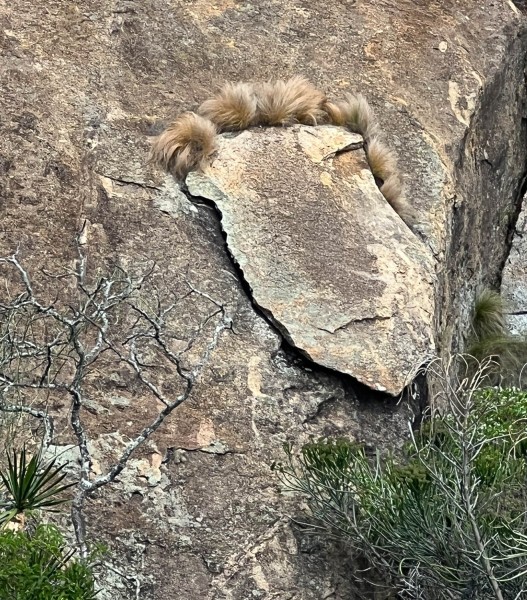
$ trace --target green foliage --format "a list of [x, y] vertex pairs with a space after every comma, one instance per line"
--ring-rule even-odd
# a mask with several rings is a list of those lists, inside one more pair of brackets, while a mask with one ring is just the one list
[[[527, 392], [522, 391], [515, 388], [486, 388], [476, 392], [476, 405], [479, 413], [486, 415], [484, 419], [475, 424], [481, 437], [490, 441], [481, 450], [480, 454], [475, 461], [475, 469], [478, 476], [487, 484], [498, 484], [497, 477], [504, 474], [514, 481], [519, 481], [523, 488], [523, 480], [527, 481]], [[514, 490], [512, 484], [506, 492], [510, 495]], [[506, 457], [504, 463], [500, 463], [504, 453]]]
[[511, 447], [519, 443], [518, 451], [523, 454], [527, 453], [527, 443], [523, 438], [527, 425], [527, 392], [514, 388], [484, 388], [476, 393], [476, 401], [479, 412], [484, 414], [485, 418], [479, 421], [478, 425], [482, 434], [489, 438], [503, 436], [508, 439]]
[[56, 459], [45, 462], [40, 453], [35, 455], [28, 460], [25, 447], [19, 454], [13, 450], [12, 458], [8, 453], [8, 466], [5, 472], [0, 470], [0, 478], [4, 492], [8, 497], [3, 499], [0, 503], [0, 526], [10, 521], [17, 515], [29, 511], [43, 509], [55, 512], [55, 507], [65, 501], [59, 495], [75, 483], [61, 484], [66, 475], [63, 471], [64, 465], [56, 467]]
[[512, 389], [489, 388], [480, 390], [473, 389], [455, 396], [446, 415], [435, 413], [399, 456], [369, 457], [362, 446], [343, 440], [322, 440], [304, 445], [298, 457], [293, 456], [292, 446], [286, 446], [287, 461], [274, 466], [287, 488], [305, 493], [316, 530], [343, 538], [357, 557], [366, 560], [371, 569], [358, 571], [353, 575], [361, 581], [368, 580], [392, 590], [400, 598], [443, 600], [451, 599], [476, 600], [496, 599], [519, 600], [527, 590], [527, 522], [525, 487], [527, 480], [527, 393]]
[[[74, 551], [68, 550], [61, 534], [55, 526], [40, 524], [31, 532], [23, 528], [24, 518], [21, 527], [0, 529], [0, 600], [91, 600], [95, 598], [94, 579], [89, 561], [80, 562], [73, 559]], [[67, 501], [59, 496], [75, 483], [63, 484], [66, 475], [63, 470], [65, 465], [57, 466], [56, 459], [44, 461], [40, 452], [29, 458], [24, 447], [19, 453], [15, 451], [7, 456], [7, 468], [0, 472], [3, 499], [0, 503], [0, 525], [6, 525], [20, 515], [24, 516], [36, 510], [56, 511], [56, 507]], [[102, 551], [98, 548], [90, 557], [92, 561]]]
[[4, 530], [0, 532], [0, 600], [93, 600], [96, 596], [94, 580], [90, 566], [72, 559], [72, 552], [67, 550], [61, 533], [53, 525], [39, 525], [33, 533]]
[[523, 365], [527, 363], [527, 339], [522, 336], [511, 334], [506, 324], [504, 303], [499, 293], [486, 289], [476, 299], [472, 316], [470, 333], [467, 342], [467, 354], [473, 357], [479, 363], [489, 357], [493, 357], [497, 360], [496, 373], [508, 382], [513, 383], [513, 377], [520, 373]]

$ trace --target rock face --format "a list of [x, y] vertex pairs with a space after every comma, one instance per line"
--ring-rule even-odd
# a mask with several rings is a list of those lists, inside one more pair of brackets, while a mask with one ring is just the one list
[[287, 129], [258, 129], [220, 138], [216, 157], [203, 175], [192, 172], [186, 180], [190, 194], [214, 201], [220, 212], [228, 248], [250, 288], [252, 298], [291, 344], [316, 363], [353, 377], [374, 389], [398, 395], [408, 381], [408, 375], [432, 353], [432, 324], [434, 312], [433, 262], [431, 254], [400, 219], [378, 190], [365, 158], [360, 137], [340, 128], [295, 126]]
[[[233, 331], [224, 335], [192, 396], [134, 456], [115, 484], [101, 489], [87, 504], [87, 539], [107, 542], [111, 553], [101, 576], [104, 600], [249, 600], [350, 600], [355, 596], [342, 558], [299, 535], [287, 518], [298, 510], [298, 500], [281, 496], [268, 464], [282, 457], [283, 442], [303, 443], [311, 436], [345, 436], [379, 446], [398, 446], [407, 432], [409, 409], [342, 376], [306, 363], [284, 346], [280, 332], [256, 312], [226, 251], [216, 213], [201, 202], [192, 203], [175, 183], [146, 164], [150, 139], [173, 113], [193, 108], [226, 80], [260, 80], [302, 73], [336, 99], [349, 90], [361, 91], [374, 107], [390, 146], [397, 150], [412, 205], [427, 217], [424, 239], [434, 256], [437, 280], [434, 332], [440, 352], [457, 345], [477, 287], [498, 280], [508, 250], [507, 239], [518, 210], [527, 149], [524, 72], [527, 49], [526, 19], [510, 0], [415, 0], [239, 2], [232, 0], [94, 0], [0, 1], [0, 254], [20, 249], [20, 258], [35, 278], [35, 287], [53, 298], [61, 286], [43, 276], [42, 269], [56, 274], [76, 260], [74, 237], [85, 221], [89, 269], [156, 263], [162, 274], [158, 285], [167, 296], [184, 289], [183, 276], [224, 305], [233, 319]], [[128, 378], [112, 369], [96, 374], [82, 416], [97, 468], [103, 470], [155, 414], [158, 407]], [[71, 449], [68, 402], [61, 396], [44, 403], [57, 421], [55, 447]], [[202, 306], [188, 305], [173, 325], [175, 339], [200, 325]], [[408, 248], [408, 233], [378, 198], [381, 218]], [[164, 383], [170, 390], [178, 375], [163, 370]]]
[[507, 320], [512, 333], [516, 334], [527, 335], [527, 205], [524, 198], [524, 205], [517, 222], [510, 252], [503, 271], [502, 284], [501, 289], [507, 312]]

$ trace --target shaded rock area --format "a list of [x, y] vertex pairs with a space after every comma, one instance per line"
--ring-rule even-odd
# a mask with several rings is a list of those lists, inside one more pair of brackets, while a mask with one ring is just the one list
[[190, 173], [186, 182], [191, 195], [211, 199], [220, 211], [228, 248], [250, 288], [252, 298], [291, 344], [316, 363], [351, 376], [374, 389], [397, 395], [408, 382], [410, 373], [433, 353], [434, 265], [430, 251], [417, 239], [390, 206], [379, 191], [366, 161], [360, 137], [340, 128], [295, 126], [287, 129], [258, 129], [221, 137], [215, 158], [204, 174]]
[[517, 222], [510, 252], [505, 265], [501, 285], [501, 290], [507, 312], [507, 321], [512, 334], [527, 335], [527, 208], [525, 202]]
[[[449, 99], [458, 123], [467, 126], [452, 167], [453, 178], [445, 188], [452, 202], [452, 210], [445, 222], [445, 231], [449, 239], [442, 262], [445, 268], [440, 287], [441, 299], [437, 306], [442, 306], [436, 327], [439, 347], [456, 351], [463, 350], [463, 340], [470, 318], [475, 296], [482, 287], [498, 288], [501, 278], [502, 270], [508, 255], [515, 224], [521, 207], [527, 166], [525, 149], [527, 145], [526, 94], [525, 78], [526, 34], [523, 21], [516, 35], [509, 36], [511, 29], [507, 26], [501, 34], [498, 27], [491, 35], [496, 44], [495, 51], [483, 51], [481, 66], [465, 63], [464, 71], [469, 80], [476, 82], [463, 91], [456, 81], [449, 81]], [[510, 10], [519, 16], [519, 11], [512, 2], [503, 2], [503, 15]], [[499, 57], [503, 51], [507, 59], [502, 62]], [[481, 68], [488, 74], [483, 77]], [[470, 36], [476, 35], [472, 28]]]
[[[350, 600], [354, 595], [342, 551], [308, 541], [290, 526], [289, 515], [298, 513], [300, 501], [279, 494], [269, 463], [282, 457], [283, 442], [303, 443], [311, 436], [345, 436], [379, 447], [398, 447], [407, 435], [408, 406], [304, 360], [285, 346], [278, 330], [256, 312], [230, 260], [215, 211], [199, 201], [192, 203], [173, 181], [147, 165], [149, 142], [173, 114], [195, 107], [225, 80], [257, 80], [303, 74], [335, 98], [350, 90], [362, 91], [374, 107], [390, 146], [397, 150], [411, 204], [426, 217], [425, 242], [435, 257], [438, 282], [434, 332], [439, 350], [445, 352], [458, 343], [477, 287], [498, 279], [508, 250], [506, 242], [519, 209], [526, 151], [524, 71], [527, 48], [525, 19], [508, 0], [414, 0], [241, 2], [233, 0], [91, 0], [81, 3], [70, 0], [11, 0], [0, 5], [0, 254], [20, 249], [20, 258], [35, 278], [35, 288], [51, 299], [65, 290], [41, 271], [58, 273], [76, 261], [75, 236], [86, 220], [86, 249], [90, 270], [108, 270], [116, 263], [127, 268], [157, 263], [161, 293], [183, 295], [185, 279], [220, 301], [233, 320], [233, 329], [224, 335], [193, 394], [135, 454], [117, 481], [94, 494], [86, 507], [87, 539], [106, 542], [111, 553], [100, 575], [104, 600], [250, 600]], [[82, 415], [97, 471], [104, 469], [159, 409], [131, 377], [110, 367], [95, 375]], [[75, 460], [67, 397], [52, 397], [45, 404], [58, 422], [53, 447]], [[173, 335], [182, 340], [199, 325], [206, 308], [199, 303], [183, 304]], [[409, 234], [377, 196], [384, 224], [404, 241]], [[159, 378], [170, 393], [177, 393], [176, 373], [165, 368]]]

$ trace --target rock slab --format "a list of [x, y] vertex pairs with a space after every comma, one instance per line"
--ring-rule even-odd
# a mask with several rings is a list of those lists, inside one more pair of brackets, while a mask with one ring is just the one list
[[220, 212], [229, 250], [250, 288], [253, 300], [292, 345], [317, 364], [351, 376], [374, 389], [395, 395], [401, 392], [409, 375], [433, 349], [432, 321], [434, 312], [433, 263], [430, 253], [398, 216], [379, 191], [367, 163], [360, 136], [334, 126], [312, 127], [298, 125], [287, 129], [253, 129], [239, 134], [221, 136], [216, 157], [203, 173], [191, 173], [186, 180], [191, 195], [212, 200]]
[[527, 335], [527, 216], [527, 204], [524, 197], [523, 206], [517, 222], [510, 252], [504, 268], [501, 289], [507, 312], [507, 321], [512, 334]]

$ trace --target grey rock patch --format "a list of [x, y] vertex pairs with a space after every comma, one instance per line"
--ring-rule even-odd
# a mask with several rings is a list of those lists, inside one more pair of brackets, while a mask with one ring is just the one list
[[203, 452], [211, 454], [216, 454], [220, 455], [225, 454], [229, 452], [229, 448], [226, 444], [219, 440], [215, 440], [208, 445], [200, 449]]
[[502, 286], [501, 290], [507, 312], [507, 321], [512, 334], [527, 335], [527, 208], [524, 197], [524, 204], [516, 225], [516, 229], [510, 252], [503, 271]]
[[197, 214], [197, 209], [189, 200], [172, 178], [167, 176], [160, 190], [153, 198], [153, 203], [154, 207], [161, 211], [166, 213], [175, 218], [181, 217], [186, 215]]
[[117, 408], [122, 409], [124, 409], [128, 407], [131, 403], [129, 399], [122, 396], [111, 396], [109, 399], [110, 403]]

